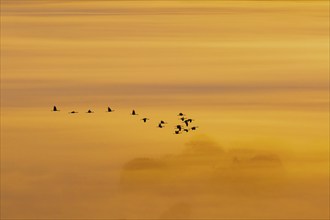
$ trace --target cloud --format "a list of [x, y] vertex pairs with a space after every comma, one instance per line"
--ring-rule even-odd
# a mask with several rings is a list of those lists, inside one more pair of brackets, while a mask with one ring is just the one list
[[227, 4], [220, 4], [222, 5], [211, 3], [202, 5], [196, 5], [196, 6], [183, 2], [177, 3], [173, 6], [169, 6], [164, 4], [161, 7], [153, 4], [149, 6], [141, 7], [137, 4], [124, 4], [120, 5], [111, 3], [106, 3], [106, 1], [98, 1], [97, 4], [88, 4], [89, 1], [85, 1], [85, 4], [78, 3], [75, 1], [53, 1], [49, 3], [42, 1], [23, 1], [19, 0], [11, 1], [5, 0], [3, 3], [6, 7], [5, 14], [16, 15], [33, 15], [52, 16], [85, 15], [141, 15], [191, 15], [236, 14], [264, 13], [293, 12], [297, 12], [297, 8], [291, 8], [275, 7], [272, 4], [272, 7], [266, 6], [258, 8], [245, 6], [231, 6]]
[[247, 192], [252, 189], [256, 193], [258, 185], [264, 188], [273, 188], [272, 180], [276, 179], [280, 181], [285, 177], [285, 170], [280, 156], [271, 152], [264, 152], [256, 150], [244, 151], [240, 150], [232, 151], [226, 151], [217, 143], [206, 136], [198, 136], [187, 142], [185, 148], [180, 154], [167, 156], [163, 156], [159, 158], [136, 158], [127, 162], [123, 167], [121, 174], [121, 186], [123, 190], [148, 190], [163, 194], [199, 192], [222, 191], [227, 191], [238, 190], [242, 192]]
[[159, 219], [188, 219], [191, 217], [192, 209], [191, 205], [188, 203], [183, 202], [179, 202], [171, 206], [161, 215]]
[[[73, 102], [77, 104], [94, 102], [104, 103], [111, 96], [113, 102], [121, 103], [121, 105], [152, 105], [156, 106], [163, 105], [169, 106], [186, 105], [199, 105], [204, 107], [224, 106], [236, 106], [234, 108], [248, 106], [259, 107], [303, 108], [305, 109], [318, 108], [324, 109], [328, 106], [327, 99], [321, 99], [315, 100], [308, 96], [304, 97], [297, 96], [298, 92], [304, 93], [319, 92], [324, 94], [328, 87], [322, 83], [315, 82], [305, 83], [281, 82], [283, 83], [235, 83], [230, 84], [220, 83], [206, 83], [202, 84], [190, 83], [179, 83], [175, 84], [165, 83], [161, 84], [139, 83], [85, 83], [77, 81], [34, 79], [21, 78], [15, 79], [8, 79], [3, 79], [3, 100], [4, 106], [14, 107], [39, 106], [51, 105], [50, 100], [55, 100], [64, 104], [71, 104]], [[260, 92], [266, 95], [260, 97]], [[285, 99], [282, 97], [284, 92], [286, 95]], [[270, 99], [265, 97], [273, 97]]]
[[164, 166], [164, 164], [160, 161], [154, 159], [148, 158], [137, 158], [128, 162], [124, 165], [124, 169], [127, 170], [145, 170], [158, 169], [162, 169]]
[[186, 143], [186, 147], [182, 153], [183, 156], [191, 156], [191, 155], [199, 157], [200, 156], [218, 156], [225, 152], [223, 151], [222, 146], [220, 146], [215, 142], [206, 136], [198, 136], [196, 139], [196, 137], [190, 141]]

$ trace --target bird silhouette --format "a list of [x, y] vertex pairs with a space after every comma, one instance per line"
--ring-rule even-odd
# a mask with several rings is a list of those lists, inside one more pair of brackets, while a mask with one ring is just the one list
[[142, 118], [144, 119], [140, 119], [144, 121], [145, 124], [148, 119], [149, 121], [149, 118]]
[[56, 106], [53, 106], [53, 111], [61, 111], [59, 110], [58, 110]]
[[[197, 130], [198, 126], [196, 126], [190, 127], [189, 124], [196, 120], [187, 117], [182, 113], [181, 112], [177, 115], [181, 117], [178, 118], [183, 122], [178, 121], [180, 122], [176, 125], [175, 124], [174, 134], [180, 134], [187, 133], [191, 130]], [[167, 125], [168, 123], [163, 120], [160, 120], [157, 127], [160, 128], [164, 128], [166, 123]], [[144, 117], [146, 118], [142, 118], [141, 120], [145, 123], [151, 119]], [[60, 111], [54, 104], [52, 111]], [[109, 107], [107, 107], [107, 111], [105, 112], [113, 112], [114, 110]], [[133, 109], [131, 113], [131, 115], [138, 115], [134, 109]], [[67, 113], [71, 114], [75, 114], [78, 113], [78, 112], [74, 110], [70, 112]], [[95, 112], [90, 109], [85, 113], [93, 113]]]
[[193, 119], [187, 119], [188, 122], [193, 123], [191, 122], [195, 120]]
[[181, 125], [177, 125], [176, 127], [180, 132], [182, 130], [182, 126]]

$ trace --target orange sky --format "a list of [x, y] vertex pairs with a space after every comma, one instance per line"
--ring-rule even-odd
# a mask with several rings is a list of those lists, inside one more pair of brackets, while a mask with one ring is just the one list
[[[122, 1], [2, 0], [1, 7], [1, 218], [179, 218], [329, 218], [329, 209], [329, 20], [329, 1]], [[194, 119], [199, 128], [196, 132], [177, 136], [172, 135], [178, 112], [185, 112]], [[157, 122], [162, 119], [170, 123], [163, 129], [157, 129]], [[133, 119], [129, 114], [134, 107], [140, 115]], [[104, 111], [108, 105], [117, 110], [109, 115]], [[54, 113], [49, 110], [56, 104], [62, 111]], [[145, 116], [152, 119], [144, 125], [139, 119]], [[96, 111], [93, 115], [82, 113], [89, 109]], [[72, 110], [80, 111], [77, 115], [66, 114]]]

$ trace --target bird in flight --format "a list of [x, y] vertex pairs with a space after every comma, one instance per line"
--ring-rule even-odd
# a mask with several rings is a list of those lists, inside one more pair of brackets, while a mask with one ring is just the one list
[[187, 119], [188, 122], [193, 123], [191, 122], [195, 120], [191, 119]]
[[145, 124], [147, 120], [151, 120], [148, 118], [144, 118], [140, 120], [144, 120], [143, 121]]
[[182, 126], [181, 125], [177, 125], [176, 127], [180, 132], [182, 130]]
[[[175, 128], [174, 134], [178, 134], [187, 133], [190, 131], [188, 130], [195, 130], [199, 127], [197, 126], [190, 127], [189, 124], [190, 124], [195, 120], [187, 117], [189, 116], [186, 117], [185, 114], [184, 114], [180, 112], [178, 115], [179, 117], [180, 115], [179, 119], [183, 122], [179, 122], [183, 124], [178, 124], [174, 126]], [[166, 123], [167, 125], [168, 123], [163, 120], [160, 120], [157, 127], [160, 128], [164, 128]], [[146, 118], [142, 118], [141, 120], [145, 123], [151, 119], [144, 117]], [[54, 104], [52, 111], [60, 111]], [[114, 110], [109, 107], [107, 107], [107, 111], [105, 112], [113, 112]], [[131, 113], [131, 115], [138, 115], [134, 109], [133, 109]], [[75, 114], [79, 112], [74, 110], [70, 112], [67, 113], [71, 114]], [[85, 113], [93, 113], [95, 112], [90, 109]], [[185, 124], [186, 126], [183, 125]]]

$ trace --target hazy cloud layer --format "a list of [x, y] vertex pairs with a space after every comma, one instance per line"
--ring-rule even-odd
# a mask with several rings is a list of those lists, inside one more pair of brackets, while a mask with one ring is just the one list
[[[273, 152], [273, 149], [265, 149], [256, 142], [254, 147], [236, 148], [229, 150], [206, 136], [197, 136], [186, 143], [181, 152], [167, 155], [149, 156], [150, 149], [159, 148], [157, 144], [147, 151], [134, 143], [129, 149], [142, 156], [120, 162], [119, 158], [121, 146], [117, 149], [113, 144], [95, 145], [78, 143], [70, 145], [57, 146], [55, 141], [45, 144], [32, 146], [27, 149], [21, 148], [23, 155], [13, 152], [18, 146], [6, 150], [5, 167], [2, 166], [1, 193], [3, 217], [44, 219], [49, 218], [119, 218], [124, 219], [143, 218], [158, 219], [213, 218], [282, 218], [325, 218], [328, 214], [328, 176], [317, 172], [318, 164], [297, 160], [295, 165], [290, 165], [290, 161], [283, 160], [285, 153]], [[182, 147], [177, 143], [171, 146], [173, 150]], [[303, 169], [303, 175], [294, 171]], [[53, 156], [44, 158], [48, 154]], [[65, 150], [60, 150], [62, 146]]]
[[[30, 0], [26, 1], [6, 0], [1, 2], [1, 212], [1, 218], [14, 219], [178, 219], [182, 218], [213, 219], [249, 218], [254, 219], [329, 219], [329, 65], [329, 1], [200, 1], [148, 1]], [[191, 115], [200, 129], [193, 133], [174, 135], [172, 125], [178, 121], [176, 114], [181, 111]], [[156, 128], [158, 121], [164, 119], [170, 123], [163, 129]], [[192, 136], [203, 132], [214, 138], [200, 137], [189, 141]], [[130, 114], [133, 107], [141, 115], [132, 118]], [[152, 118], [146, 124], [141, 122], [140, 116]], [[116, 109], [113, 113], [106, 112], [107, 104]], [[57, 105], [61, 111], [51, 112], [53, 105]], [[96, 114], [84, 114], [90, 107]], [[79, 114], [69, 115], [70, 110], [78, 110]]]
[[[120, 100], [120, 105], [139, 105], [143, 103], [154, 105], [160, 104], [165, 105], [200, 105], [207, 106], [211, 105], [264, 107], [276, 106], [282, 108], [291, 108], [324, 109], [328, 108], [327, 94], [328, 84], [316, 82], [304, 83], [295, 83], [291, 82], [283, 83], [259, 83], [237, 84], [222, 84], [218, 83], [210, 84], [185, 84], [181, 83], [171, 84], [121, 84], [103, 83], [91, 84], [79, 82], [75, 82], [42, 80], [17, 79], [8, 80], [4, 79], [2, 89], [3, 107], [27, 107], [33, 103], [33, 106], [53, 105], [53, 103], [64, 104], [79, 105], [83, 103], [91, 103], [97, 106], [101, 104], [106, 104], [109, 100], [115, 104]], [[283, 94], [287, 95], [283, 98]]]
[[41, 1], [32, 1], [4, 0], [3, 3], [6, 6], [4, 12], [9, 14], [18, 15], [43, 15], [47, 16], [68, 15], [173, 15], [177, 14], [184, 15], [214, 14], [229, 13], [268, 13], [291, 12], [300, 12], [297, 6], [293, 7], [283, 7], [276, 5], [270, 7], [264, 4], [263, 7], [258, 8], [247, 5], [233, 6], [225, 2], [219, 3], [211, 1], [204, 5], [198, 4], [194, 4], [194, 2], [190, 2], [180, 1], [173, 5], [169, 4], [166, 2], [161, 2], [153, 3], [149, 1], [149, 6], [143, 5], [138, 1], [134, 1], [127, 4], [118, 4], [113, 2], [99, 1], [88, 1], [84, 0], [83, 4], [79, 3], [76, 1], [60, 1], [56, 0], [39, 2]]
[[[245, 151], [241, 151], [237, 150], [229, 152], [225, 152], [218, 144], [205, 137], [200, 137], [187, 143], [187, 146], [182, 153], [178, 155], [166, 156], [158, 159], [146, 158], [138, 158], [128, 162], [124, 167], [121, 183], [124, 189], [142, 190], [146, 188], [167, 194], [167, 190], [178, 193], [189, 193], [193, 191], [196, 193], [218, 192], [225, 193], [235, 191], [251, 193], [268, 193], [275, 190], [278, 193], [271, 181], [277, 181], [284, 185], [285, 175], [285, 170], [282, 162], [279, 156], [271, 152]], [[258, 185], [263, 185], [263, 190], [259, 191]]]
[[[182, 153], [175, 155], [169, 155], [157, 158], [136, 158], [126, 163], [121, 174], [120, 190], [125, 194], [137, 193], [137, 195], [148, 194], [164, 197], [177, 197], [178, 202], [173, 204], [160, 215], [160, 219], [167, 218], [173, 219], [202, 218], [213, 218], [218, 216], [232, 218], [245, 218], [250, 217], [254, 218], [293, 217], [298, 209], [302, 211], [298, 216], [305, 217], [310, 215], [300, 209], [306, 205], [298, 201], [298, 192], [303, 189], [307, 190], [311, 185], [303, 180], [299, 183], [299, 187], [295, 187], [293, 182], [300, 181], [292, 173], [288, 174], [288, 168], [278, 155], [269, 151], [254, 150], [250, 149], [225, 151], [216, 143], [205, 136], [200, 136], [187, 143]], [[257, 211], [258, 214], [251, 215], [255, 209], [251, 207], [256, 205], [260, 207], [263, 203], [265, 209]], [[293, 201], [299, 202], [300, 208], [289, 205]], [[275, 210], [282, 210], [284, 212], [275, 214]], [[319, 209], [315, 205], [313, 209]], [[237, 214], [235, 210], [241, 210]], [[312, 191], [317, 190], [315, 187]]]

